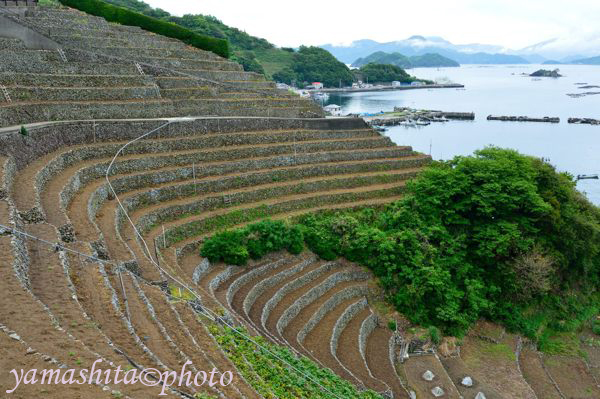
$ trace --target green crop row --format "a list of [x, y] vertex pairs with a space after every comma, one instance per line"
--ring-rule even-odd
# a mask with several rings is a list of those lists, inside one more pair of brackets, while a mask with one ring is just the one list
[[381, 399], [380, 395], [370, 390], [359, 392], [355, 386], [336, 375], [331, 370], [322, 368], [306, 357], [298, 357], [285, 347], [269, 343], [263, 337], [253, 337], [254, 343], [245, 338], [247, 332], [242, 329], [234, 330], [210, 325], [209, 330], [223, 350], [238, 369], [242, 375], [260, 395], [267, 399], [296, 399], [305, 398], [316, 399], [325, 398], [330, 399], [334, 398]]

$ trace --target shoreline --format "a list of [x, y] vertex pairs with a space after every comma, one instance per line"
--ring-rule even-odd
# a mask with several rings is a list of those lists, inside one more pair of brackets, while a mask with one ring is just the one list
[[311, 93], [326, 92], [330, 93], [341, 92], [364, 92], [385, 91], [404, 90], [425, 89], [440, 88], [438, 89], [449, 88], [462, 88], [466, 87], [462, 84], [424, 84], [426, 85], [412, 86], [400, 86], [396, 87], [388, 86], [379, 87], [361, 88], [356, 89], [350, 88], [327, 88], [315, 90], [306, 90]]

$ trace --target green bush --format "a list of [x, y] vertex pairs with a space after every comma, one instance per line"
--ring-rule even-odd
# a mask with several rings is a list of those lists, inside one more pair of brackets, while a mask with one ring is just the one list
[[389, 320], [388, 323], [388, 328], [393, 331], [396, 331], [397, 327], [397, 324], [395, 320]]
[[229, 264], [244, 265], [249, 258], [258, 259], [269, 253], [285, 249], [294, 254], [300, 254], [304, 248], [304, 237], [300, 226], [291, 226], [282, 221], [274, 221], [266, 219], [257, 223], [250, 224], [242, 229], [226, 231], [218, 233], [204, 242], [199, 253], [213, 262], [223, 261]]
[[189, 45], [204, 50], [211, 51], [225, 58], [229, 58], [229, 48], [228, 41], [197, 34], [187, 29], [172, 23], [156, 19], [124, 8], [112, 5], [100, 0], [58, 0], [64, 5], [74, 8], [92, 15], [104, 18], [108, 21], [131, 26], [136, 26], [153, 33], [180, 40]]
[[592, 328], [593, 333], [600, 336], [600, 320], [597, 319], [593, 321]]
[[21, 126], [20, 130], [19, 131], [22, 136], [28, 136], [29, 134], [29, 133], [26, 127], [25, 126]]
[[249, 253], [248, 250], [244, 244], [244, 232], [241, 230], [234, 230], [232, 231], [224, 231], [216, 234], [203, 244], [200, 253], [203, 256], [207, 258], [212, 262], [223, 261], [226, 263], [234, 265], [242, 265], [246, 263], [249, 257]]
[[437, 327], [433, 326], [430, 326], [428, 330], [429, 335], [430, 339], [433, 344], [438, 345], [441, 341], [441, 335], [440, 331]]

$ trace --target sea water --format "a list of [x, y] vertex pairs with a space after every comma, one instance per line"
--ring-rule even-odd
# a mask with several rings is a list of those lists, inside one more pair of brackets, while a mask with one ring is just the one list
[[[429, 154], [435, 159], [449, 159], [456, 155], [467, 155], [478, 149], [491, 145], [515, 149], [523, 153], [546, 158], [561, 171], [566, 171], [573, 175], [586, 174], [600, 174], [600, 125], [578, 125], [566, 123], [569, 117], [583, 117], [600, 119], [600, 94], [574, 98], [566, 95], [589, 92], [600, 92], [600, 88], [580, 89], [581, 84], [600, 86], [600, 66], [552, 65], [467, 65], [456, 68], [421, 68], [409, 70], [412, 75], [425, 79], [448, 81], [464, 84], [466, 89], [424, 89], [396, 91], [332, 94], [328, 102], [341, 105], [344, 113], [354, 113], [392, 111], [394, 107], [405, 107], [475, 113], [475, 121], [453, 121], [420, 127], [393, 126], [385, 133], [398, 145], [410, 145], [417, 151]], [[499, 115], [539, 117], [548, 116], [561, 118], [560, 124], [524, 122], [486, 121], [489, 114]], [[578, 182], [578, 189], [584, 192], [592, 202], [600, 205], [600, 180], [583, 180]], [[551, 69], [560, 68], [561, 78], [542, 78], [535, 80], [527, 75], [540, 68]]]

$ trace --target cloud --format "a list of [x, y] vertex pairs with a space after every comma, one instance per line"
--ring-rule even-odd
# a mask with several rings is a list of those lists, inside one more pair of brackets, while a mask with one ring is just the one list
[[[600, 13], [600, 1], [594, 0], [501, 0], [422, 0], [409, 2], [393, 0], [380, 0], [374, 5], [360, 0], [304, 0], [300, 8], [289, 8], [286, 3], [279, 0], [210, 0], [194, 1], [144, 0], [151, 5], [162, 8], [177, 15], [188, 13], [197, 13], [214, 15], [225, 23], [266, 39], [280, 46], [317, 45], [327, 43], [350, 43], [355, 40], [368, 39], [384, 42], [401, 40], [413, 35], [440, 36], [454, 43], [493, 43], [505, 48], [517, 49], [554, 37], [563, 38], [544, 51], [560, 53], [570, 46], [586, 53], [600, 52], [597, 38], [600, 33], [597, 17]], [[582, 31], [582, 27], [588, 27], [589, 31]]]

